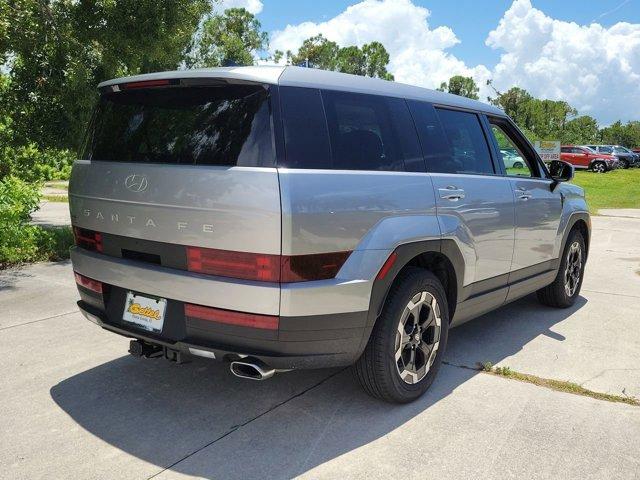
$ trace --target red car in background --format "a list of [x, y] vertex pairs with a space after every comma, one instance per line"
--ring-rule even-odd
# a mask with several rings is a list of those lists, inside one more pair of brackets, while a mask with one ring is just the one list
[[635, 153], [640, 154], [640, 147], [636, 148], [632, 148], [631, 150]]
[[590, 169], [597, 173], [603, 173], [617, 168], [617, 158], [612, 155], [598, 153], [591, 149], [584, 146], [565, 145], [561, 147], [560, 159], [565, 161], [573, 165], [577, 169]]

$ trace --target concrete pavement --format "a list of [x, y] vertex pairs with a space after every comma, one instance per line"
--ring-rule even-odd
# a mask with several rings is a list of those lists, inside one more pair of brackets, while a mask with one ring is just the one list
[[447, 361], [427, 396], [408, 406], [391, 406], [366, 397], [355, 383], [348, 368], [279, 374], [267, 382], [246, 382], [231, 376], [223, 365], [199, 360], [181, 366], [158, 360], [138, 360], [126, 355], [127, 340], [99, 329], [75, 312], [76, 294], [69, 263], [36, 265], [0, 273], [0, 369], [2, 373], [0, 415], [0, 478], [272, 478], [398, 478], [640, 478], [640, 408], [556, 392], [463, 368], [485, 361], [545, 377], [578, 382], [595, 391], [640, 396], [640, 242], [640, 219], [594, 217], [593, 241], [581, 300], [570, 310], [542, 308], [531, 296], [451, 331]]
[[44, 226], [66, 226], [71, 224], [69, 209], [69, 204], [66, 202], [53, 202], [45, 200], [40, 202], [39, 209], [31, 215], [32, 219], [31, 223]]

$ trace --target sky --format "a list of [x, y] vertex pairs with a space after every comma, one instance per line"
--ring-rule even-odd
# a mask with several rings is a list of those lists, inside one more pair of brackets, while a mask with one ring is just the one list
[[537, 97], [568, 101], [581, 114], [593, 115], [603, 126], [618, 120], [640, 120], [640, 0], [360, 0], [222, 0], [222, 8], [243, 7], [255, 14], [270, 37], [270, 50], [297, 50], [304, 39], [319, 33], [343, 46], [378, 41], [384, 44], [390, 54], [389, 71], [394, 74], [396, 81], [431, 88], [457, 74], [473, 77], [479, 86], [482, 101], [494, 92], [485, 84], [489, 78], [500, 92], [519, 85]]

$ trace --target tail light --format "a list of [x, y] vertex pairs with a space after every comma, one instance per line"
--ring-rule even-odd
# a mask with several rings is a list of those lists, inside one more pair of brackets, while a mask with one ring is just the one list
[[196, 247], [187, 247], [187, 254], [188, 270], [194, 272], [220, 276], [251, 280], [286, 283], [334, 278], [351, 253], [350, 251], [318, 254], [286, 256], [265, 254], [257, 254]]
[[188, 270], [199, 273], [251, 280], [278, 282], [280, 277], [280, 256], [276, 255], [257, 254], [195, 247], [187, 247]]
[[279, 317], [226, 310], [185, 303], [184, 306], [184, 313], [186, 317], [207, 321], [231, 325], [243, 326], [247, 327], [271, 330], [277, 330], [279, 326]]
[[99, 252], [103, 252], [102, 233], [94, 231], [77, 227], [73, 228], [74, 235], [75, 245], [90, 250]]
[[104, 290], [104, 286], [102, 282], [98, 281], [82, 275], [74, 271], [75, 280], [78, 285], [88, 289], [96, 293], [102, 294]]

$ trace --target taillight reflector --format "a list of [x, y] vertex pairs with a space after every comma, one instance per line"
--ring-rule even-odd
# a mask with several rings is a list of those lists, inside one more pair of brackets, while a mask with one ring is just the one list
[[287, 283], [304, 281], [328, 279], [335, 276], [350, 255], [351, 251], [316, 254], [285, 256], [265, 254], [259, 254], [195, 247], [187, 247], [188, 270], [199, 273], [250, 280]]
[[394, 252], [389, 255], [389, 256], [381, 268], [376, 278], [379, 280], [384, 279], [394, 264], [397, 258], [397, 254]]
[[90, 230], [77, 227], [73, 227], [75, 244], [86, 249], [99, 252], [103, 252], [102, 235], [101, 233]]
[[77, 284], [94, 292], [102, 294], [103, 292], [103, 283], [99, 281], [90, 278], [82, 275], [74, 271], [75, 280]]
[[279, 325], [279, 317], [226, 310], [185, 303], [184, 306], [184, 313], [186, 317], [202, 320], [225, 324], [272, 330], [277, 330]]

